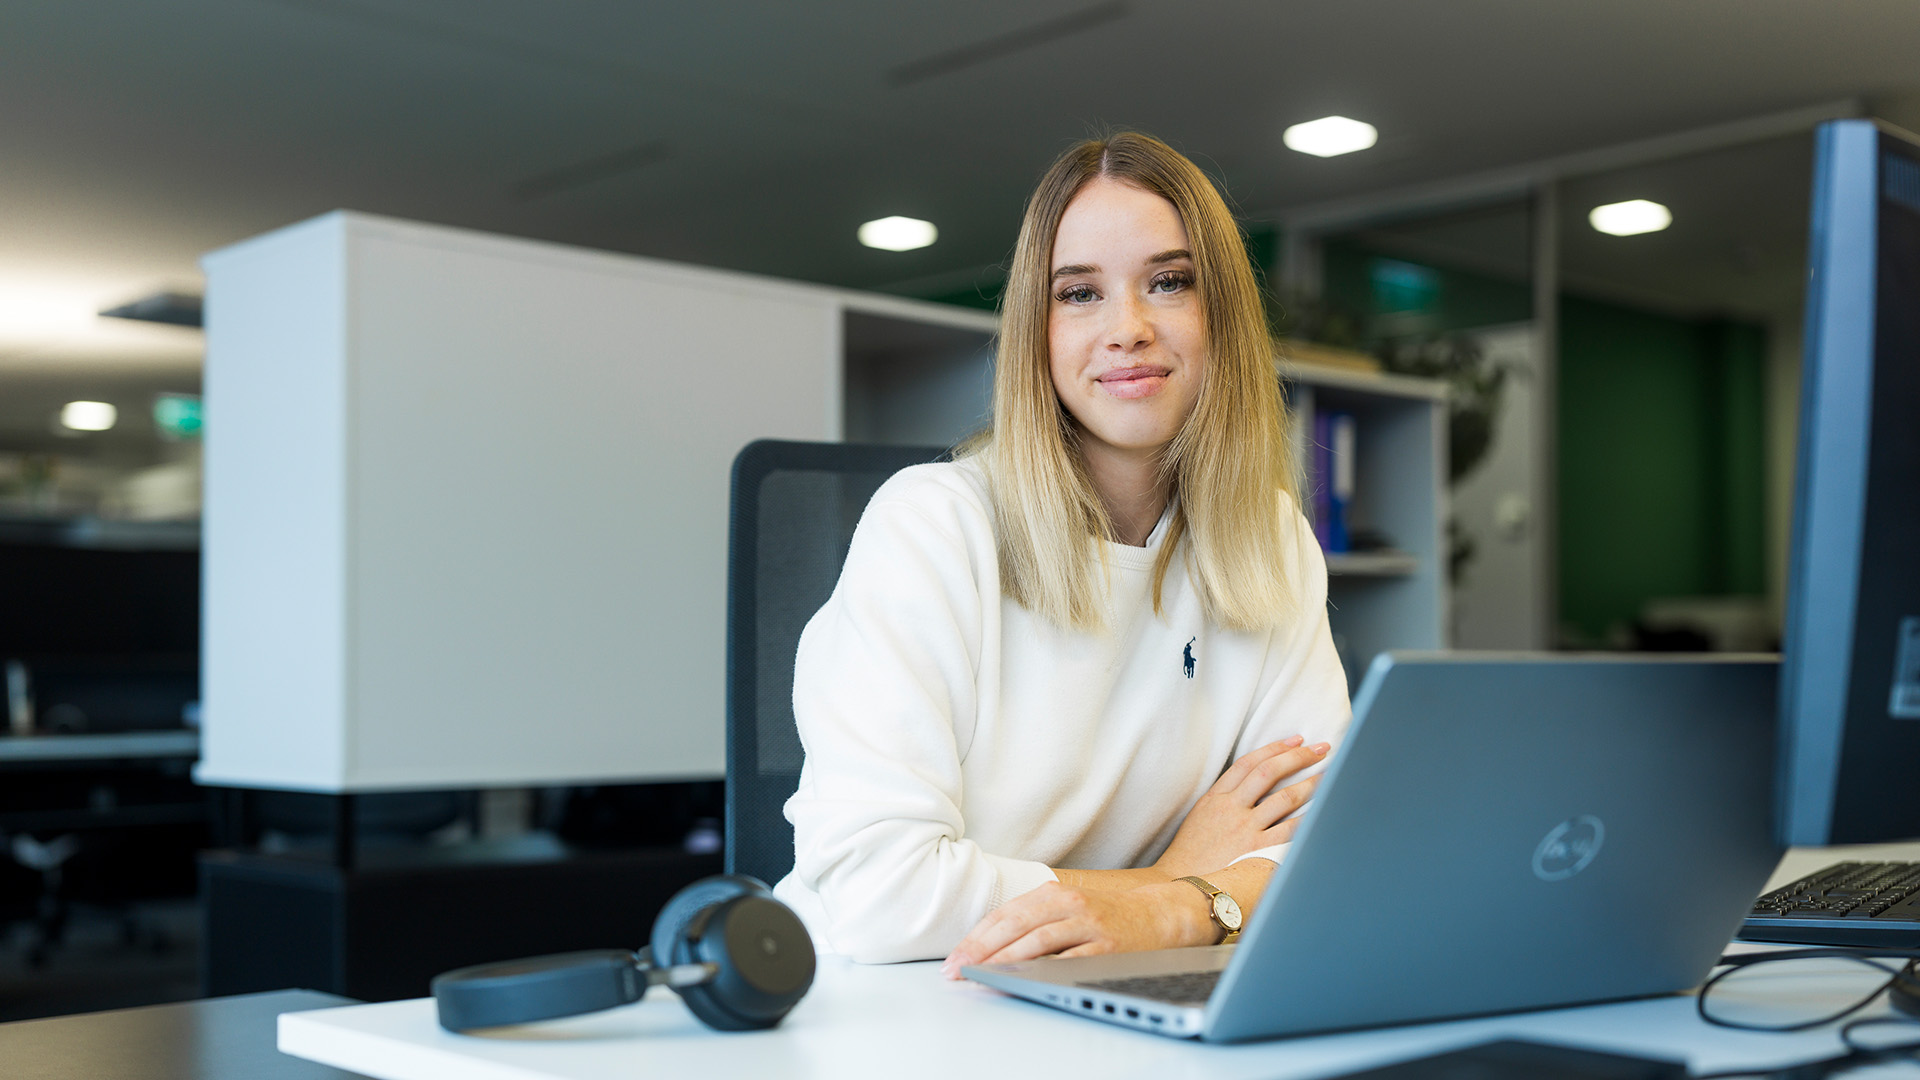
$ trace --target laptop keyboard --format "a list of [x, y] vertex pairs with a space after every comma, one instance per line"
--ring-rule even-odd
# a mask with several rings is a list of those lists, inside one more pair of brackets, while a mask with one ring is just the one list
[[1078, 983], [1080, 987], [1184, 1005], [1203, 1005], [1211, 995], [1221, 976], [1221, 970], [1123, 978]]

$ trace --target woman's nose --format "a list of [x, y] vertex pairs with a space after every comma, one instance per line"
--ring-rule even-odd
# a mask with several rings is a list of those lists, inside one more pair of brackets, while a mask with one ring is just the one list
[[1134, 351], [1151, 343], [1154, 336], [1151, 322], [1141, 298], [1124, 293], [1109, 309], [1112, 314], [1112, 321], [1108, 329], [1107, 347], [1129, 352]]

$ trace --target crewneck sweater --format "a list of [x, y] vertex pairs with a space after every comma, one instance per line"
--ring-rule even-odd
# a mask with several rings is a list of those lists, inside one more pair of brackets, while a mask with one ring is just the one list
[[[1168, 846], [1189, 811], [1234, 759], [1292, 734], [1337, 744], [1350, 718], [1347, 684], [1328, 629], [1325, 564], [1310, 528], [1283, 494], [1278, 517], [1296, 609], [1277, 626], [1257, 632], [1230, 631], [1207, 621], [1178, 549], [1164, 578], [1159, 615], [1152, 602], [1152, 569], [1172, 517], [1169, 508], [1143, 548], [1103, 542], [1089, 557], [1105, 560], [1107, 626], [1099, 633], [1062, 629], [1002, 595], [986, 476], [977, 460], [909, 467], [881, 486], [862, 515], [834, 592], [801, 633], [792, 702], [805, 757], [798, 788], [785, 809], [795, 829], [796, 865], [774, 890], [804, 920], [820, 949], [867, 963], [942, 958], [992, 909], [1055, 878], [1052, 867], [1102, 869], [1149, 867]], [[1282, 851], [1269, 848], [1246, 853], [1279, 860]]]

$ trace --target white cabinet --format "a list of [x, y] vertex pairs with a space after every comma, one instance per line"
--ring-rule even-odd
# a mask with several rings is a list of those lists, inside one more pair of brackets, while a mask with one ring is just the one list
[[334, 213], [208, 255], [204, 581], [202, 783], [334, 792], [712, 777], [723, 773], [724, 610], [729, 464], [755, 437], [945, 442], [962, 437], [985, 415], [990, 314], [346, 213]]

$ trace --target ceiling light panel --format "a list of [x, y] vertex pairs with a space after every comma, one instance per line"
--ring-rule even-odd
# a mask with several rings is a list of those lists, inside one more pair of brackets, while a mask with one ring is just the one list
[[39, 363], [147, 362], [174, 365], [199, 363], [204, 352], [204, 338], [198, 327], [99, 316], [101, 309], [120, 303], [142, 287], [117, 274], [68, 274], [30, 259], [0, 259], [0, 356], [10, 360], [28, 357]]
[[66, 403], [60, 412], [60, 424], [69, 430], [94, 432], [112, 429], [117, 421], [117, 408], [109, 403], [96, 401], [79, 400]]
[[866, 222], [858, 228], [859, 242], [868, 247], [892, 251], [906, 251], [927, 247], [938, 239], [938, 228], [928, 221], [902, 216], [891, 216]]
[[52, 288], [31, 284], [22, 285], [11, 281], [0, 281], [0, 340], [17, 341], [76, 335], [88, 332], [97, 322], [97, 305], [93, 296], [81, 290]]
[[1375, 145], [1378, 136], [1377, 129], [1371, 124], [1338, 115], [1289, 126], [1283, 134], [1284, 145], [1296, 151], [1320, 157], [1331, 157], [1367, 149]]
[[1597, 206], [1589, 214], [1589, 222], [1596, 231], [1616, 236], [1628, 236], [1664, 230], [1670, 226], [1672, 217], [1669, 207], [1643, 198]]

